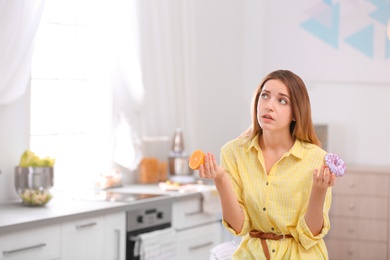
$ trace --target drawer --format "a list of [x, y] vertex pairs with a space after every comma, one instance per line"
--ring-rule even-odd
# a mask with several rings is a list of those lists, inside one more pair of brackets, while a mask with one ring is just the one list
[[330, 216], [340, 216], [355, 217], [359, 218], [361, 217], [374, 218], [378, 218], [387, 219], [388, 215], [388, 202], [387, 198], [381, 197], [373, 197], [345, 196], [336, 194], [333, 197], [332, 203], [330, 211]]
[[388, 196], [388, 184], [389, 180], [387, 176], [369, 175], [370, 174], [365, 175], [348, 173], [341, 178], [337, 178], [336, 185], [332, 189], [334, 194], [340, 194], [363, 195], [371, 195], [384, 196]]
[[188, 260], [209, 259], [210, 254], [210, 250], [216, 246], [221, 243], [221, 239], [222, 225], [218, 223], [209, 224], [200, 226], [182, 231], [177, 232], [177, 251], [179, 259], [184, 259]]
[[52, 225], [50, 226], [35, 228], [3, 235], [0, 235], [0, 259], [14, 260], [21, 259], [19, 260], [30, 259], [39, 259], [43, 260], [60, 258], [60, 234], [61, 230], [60, 225]]
[[376, 242], [347, 240], [329, 239], [325, 239], [325, 243], [326, 243], [330, 260], [365, 260], [369, 259], [382, 260], [386, 260], [388, 255], [387, 248], [387, 244], [384, 242]]
[[210, 214], [203, 212], [202, 197], [196, 197], [198, 198], [193, 198], [181, 200], [173, 203], [172, 209], [173, 213], [172, 218], [172, 226], [178, 230], [187, 228], [207, 223], [219, 221], [221, 217], [219, 214]]
[[387, 241], [388, 224], [386, 220], [362, 219], [343, 218], [335, 217], [331, 217], [330, 220], [331, 228], [327, 236], [327, 237], [345, 239], [351, 239], [368, 240], [380, 242], [381, 241]]
[[85, 218], [73, 221], [70, 221], [62, 223], [61, 243], [62, 259], [90, 259], [97, 260], [104, 259], [104, 248], [104, 217], [95, 217], [91, 218]]

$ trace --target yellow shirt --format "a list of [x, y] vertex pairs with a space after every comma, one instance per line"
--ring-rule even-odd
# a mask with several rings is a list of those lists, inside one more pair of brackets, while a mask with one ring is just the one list
[[248, 233], [251, 229], [279, 234], [290, 234], [294, 237], [281, 240], [267, 240], [268, 248], [272, 259], [314, 260], [319, 259], [328, 259], [328, 254], [323, 238], [328, 233], [330, 226], [328, 213], [331, 205], [331, 188], [328, 188], [323, 211], [324, 221], [324, 226], [319, 236], [313, 236], [304, 219], [312, 187], [314, 170], [321, 167], [326, 152], [316, 145], [296, 140], [290, 151], [286, 152], [278, 162], [274, 164], [268, 175], [266, 174], [264, 160], [257, 136], [245, 143], [241, 138], [230, 141], [221, 148], [221, 163], [230, 177], [234, 191], [245, 215], [242, 231], [238, 235], [223, 219], [223, 224], [227, 230], [236, 235], [243, 237], [239, 247], [233, 255], [233, 259], [265, 259], [260, 239], [250, 237]]

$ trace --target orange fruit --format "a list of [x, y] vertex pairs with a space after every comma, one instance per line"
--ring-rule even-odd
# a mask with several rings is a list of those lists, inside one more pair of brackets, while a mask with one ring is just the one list
[[189, 159], [189, 167], [193, 170], [198, 170], [200, 165], [204, 163], [204, 158], [205, 154], [200, 150], [195, 150], [192, 154]]

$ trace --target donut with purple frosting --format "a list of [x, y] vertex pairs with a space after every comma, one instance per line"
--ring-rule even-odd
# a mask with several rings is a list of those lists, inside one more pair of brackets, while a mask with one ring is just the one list
[[329, 153], [325, 155], [324, 160], [325, 164], [330, 170], [332, 172], [337, 176], [335, 177], [342, 177], [346, 172], [346, 165], [344, 161], [337, 155], [332, 153]]

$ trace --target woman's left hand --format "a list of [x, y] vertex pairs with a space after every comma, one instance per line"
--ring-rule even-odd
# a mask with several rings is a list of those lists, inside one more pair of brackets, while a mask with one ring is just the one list
[[319, 169], [321, 170], [316, 169], [314, 172], [313, 177], [313, 189], [314, 187], [320, 190], [326, 190], [327, 188], [335, 185], [336, 177], [334, 173], [330, 172], [329, 168], [324, 165]]

